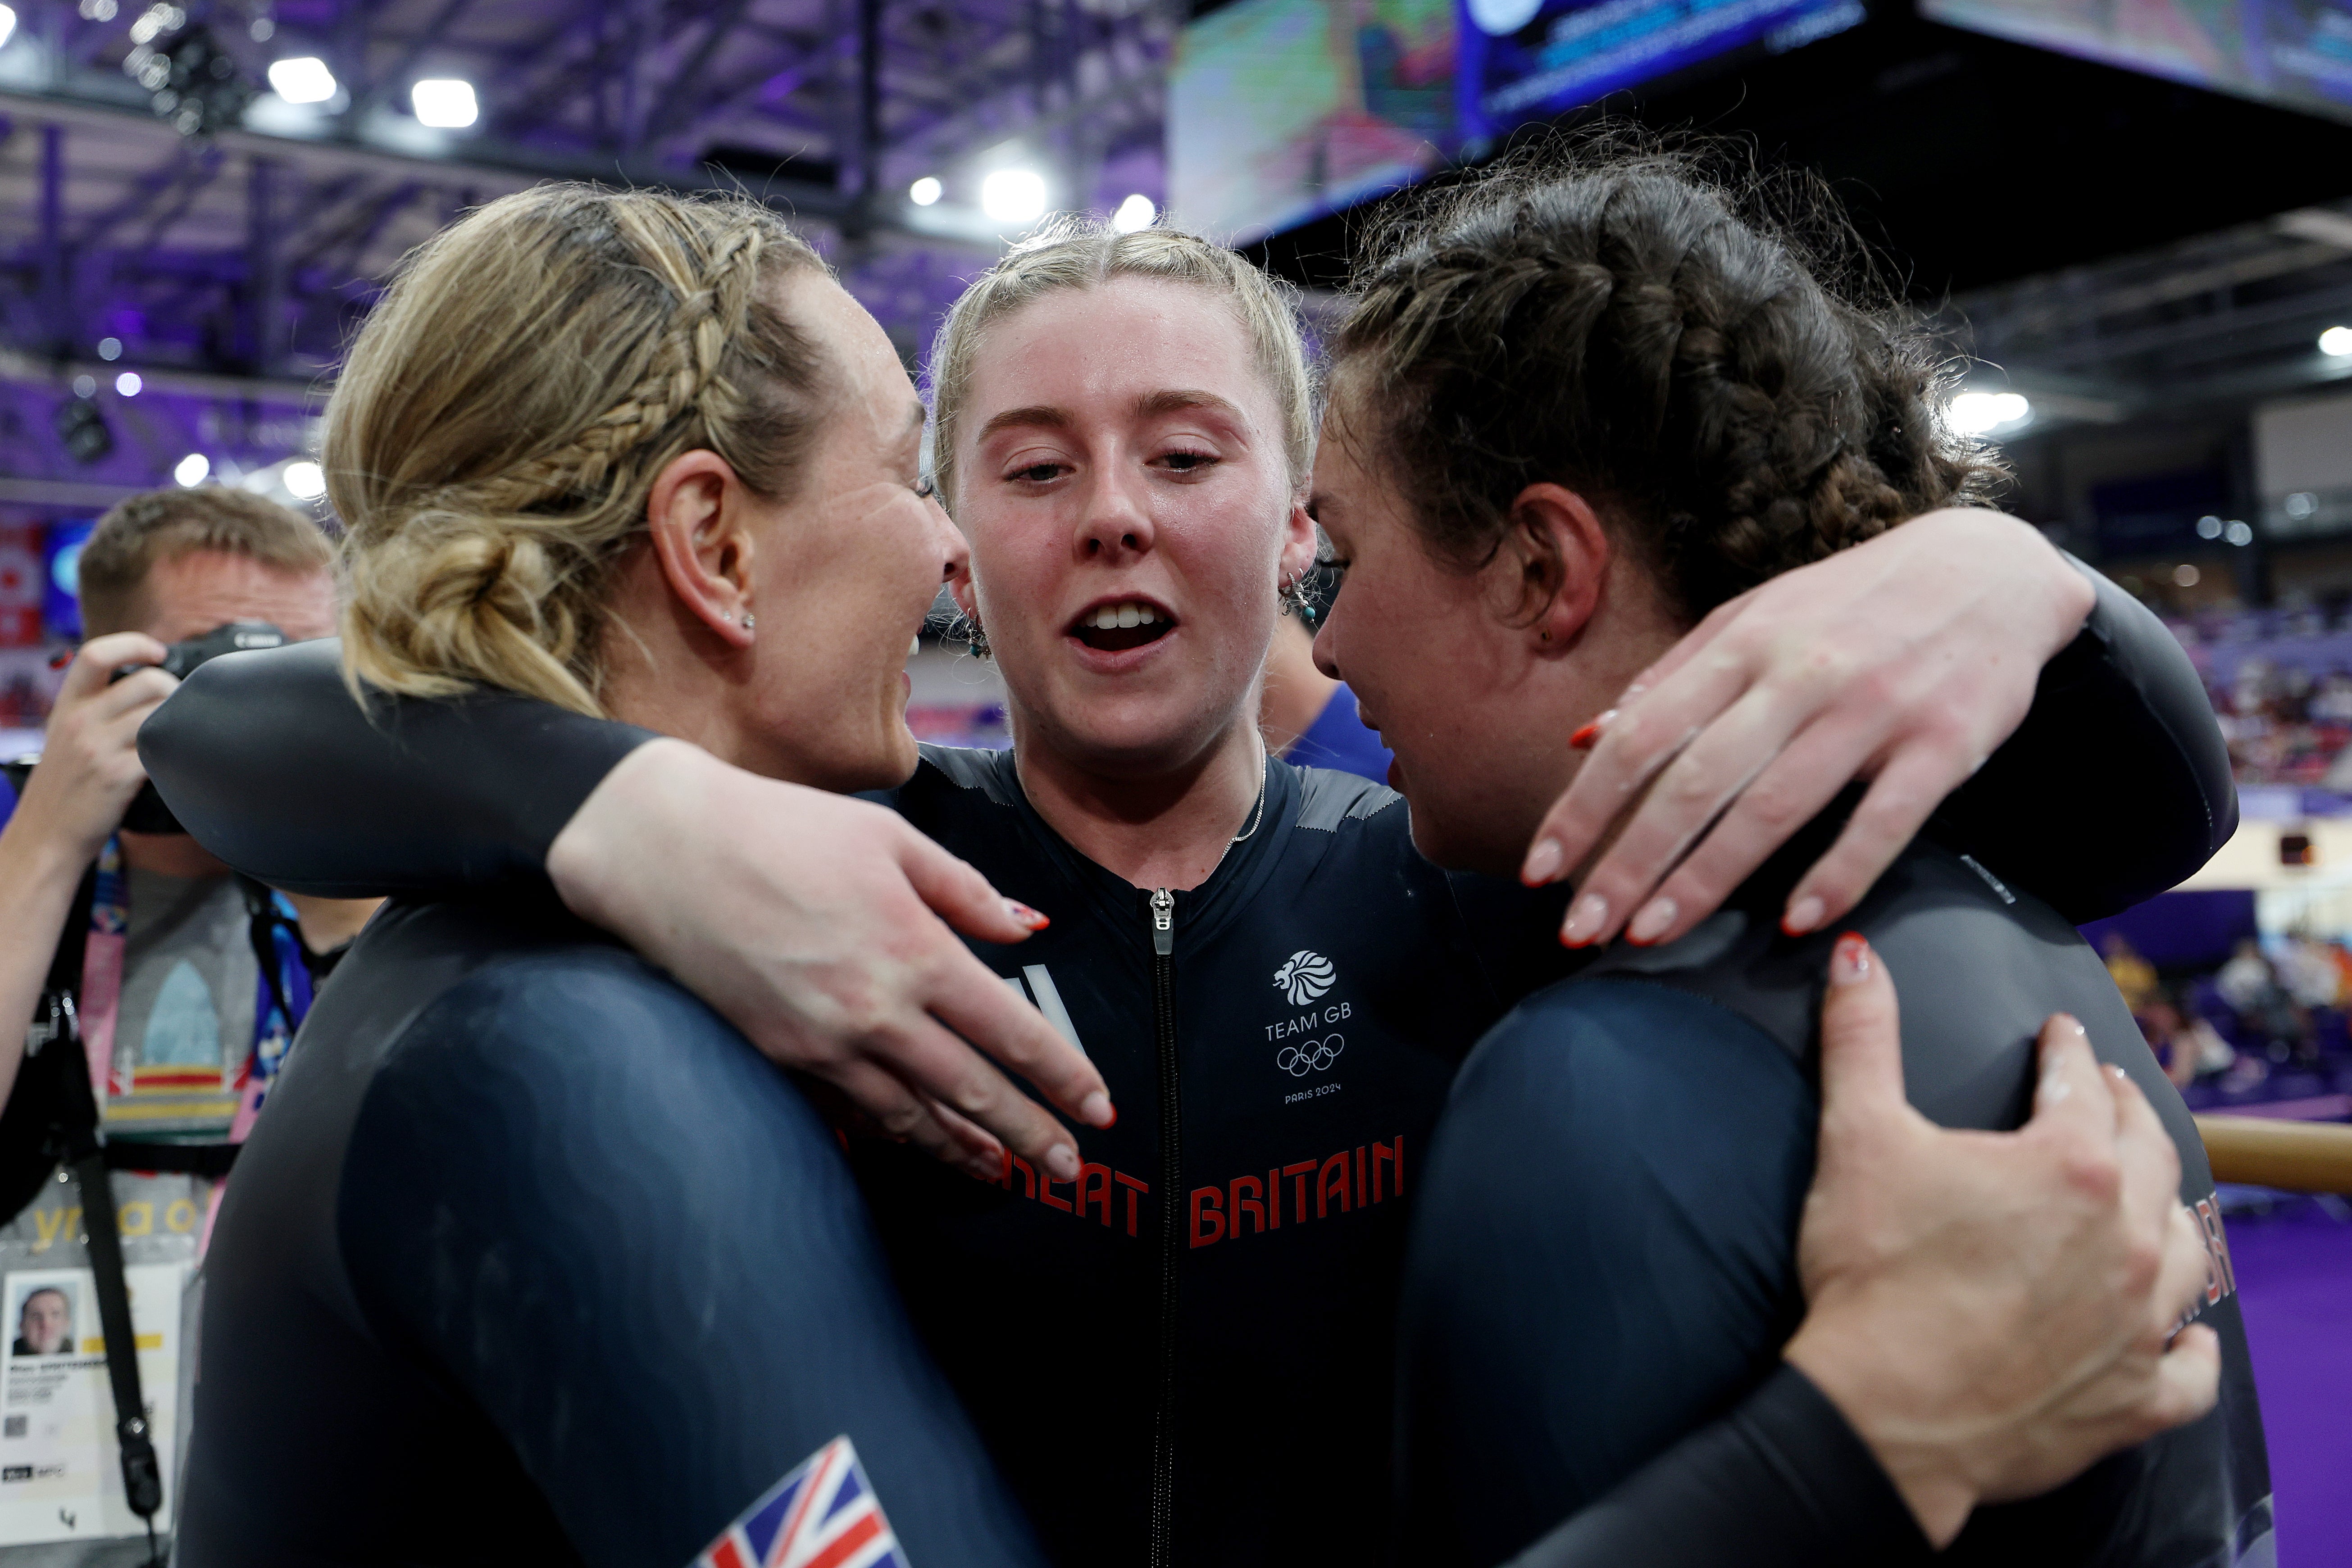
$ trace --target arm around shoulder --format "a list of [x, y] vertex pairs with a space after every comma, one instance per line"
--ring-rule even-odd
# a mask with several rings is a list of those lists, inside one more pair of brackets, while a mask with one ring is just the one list
[[2044, 668], [2031, 710], [2015, 733], [1944, 806], [1939, 819], [2001, 877], [2031, 889], [2076, 923], [2117, 912], [2178, 883], [2210, 859], [2235, 831], [2239, 814], [2227, 749], [2196, 668], [2155, 614], [2093, 569], [2070, 556], [2064, 558], [2095, 589], [2095, 605], [2081, 633]]
[[324, 640], [215, 658], [195, 671], [140, 732], [140, 754], [173, 811], [201, 842], [236, 868], [285, 890], [333, 898], [483, 887], [509, 877], [542, 875], [550, 845], [606, 773], [650, 732], [505, 692], [485, 691], [446, 701], [373, 693], [363, 709], [343, 679], [338, 642]]

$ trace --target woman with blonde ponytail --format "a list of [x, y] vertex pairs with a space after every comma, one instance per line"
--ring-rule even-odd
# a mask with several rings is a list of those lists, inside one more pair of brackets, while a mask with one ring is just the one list
[[[1039, 1560], [954, 1396], [912, 1333], [834, 1137], [793, 1085], [676, 983], [576, 921], [541, 889], [393, 903], [358, 942], [246, 1148], [207, 1259], [205, 1363], [176, 1560], [192, 1566], [532, 1560], [618, 1565], [684, 1563], [734, 1527], [761, 1562], [779, 1536], [770, 1489], [789, 1477], [803, 1545], [830, 1534], [864, 1562], [916, 1561], [1013, 1567]], [[965, 552], [916, 472], [922, 411], [883, 333], [779, 219], [751, 203], [551, 186], [469, 215], [413, 258], [356, 342], [329, 411], [325, 466], [346, 529], [343, 657], [354, 688], [430, 697], [493, 686], [679, 736], [750, 772], [835, 791], [898, 784], [916, 756], [903, 721], [905, 647]]]
[[[824, 271], [817, 256], [771, 213], [747, 203], [694, 203], [549, 186], [498, 205], [428, 243], [372, 317], [336, 386], [323, 454], [331, 502], [345, 525], [344, 656], [352, 677], [388, 691], [446, 697], [485, 683], [601, 716], [613, 568], [646, 535], [649, 493], [667, 463], [697, 447], [724, 458], [749, 492], [784, 500], [793, 493], [818, 410], [816, 346], [766, 296], [779, 281]], [[614, 250], [636, 260], [627, 271], [611, 266]], [[562, 232], [562, 245], [520, 242]]]

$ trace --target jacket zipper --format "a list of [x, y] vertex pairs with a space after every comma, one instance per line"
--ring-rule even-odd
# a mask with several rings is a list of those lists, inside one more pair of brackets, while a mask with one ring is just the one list
[[1161, 888], [1149, 895], [1155, 1039], [1160, 1071], [1161, 1231], [1160, 1342], [1160, 1383], [1155, 1422], [1149, 1563], [1151, 1568], [1170, 1568], [1172, 1559], [1177, 1378], [1178, 1237], [1181, 1215], [1180, 1094], [1173, 985], [1173, 896]]

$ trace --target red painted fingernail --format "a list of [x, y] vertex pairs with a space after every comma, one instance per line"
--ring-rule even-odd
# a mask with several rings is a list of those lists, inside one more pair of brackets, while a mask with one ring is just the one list
[[1866, 940], [1857, 932], [1849, 931], [1839, 938], [1834, 945], [1831, 971], [1832, 982], [1838, 984], [1852, 984], [1863, 981], [1870, 973], [1870, 949]]
[[76, 655], [77, 650], [70, 648], [65, 648], [51, 656], [47, 663], [47, 668], [52, 671], [62, 669], [71, 663]]
[[1005, 900], [1006, 911], [1015, 922], [1033, 932], [1045, 929], [1050, 925], [1049, 918], [1038, 911], [1014, 900]]
[[1573, 750], [1589, 750], [1595, 742], [1599, 735], [1601, 727], [1597, 721], [1588, 723], [1572, 733], [1568, 742]]

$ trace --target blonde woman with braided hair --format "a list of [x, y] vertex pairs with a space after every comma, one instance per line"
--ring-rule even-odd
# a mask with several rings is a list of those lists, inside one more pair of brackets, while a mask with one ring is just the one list
[[[866, 1562], [898, 1540], [919, 1561], [1020, 1566], [1041, 1561], [948, 1385], [913, 1337], [834, 1136], [794, 1086], [675, 982], [581, 923], [541, 888], [390, 904], [358, 942], [245, 1150], [209, 1252], [205, 1366], [175, 1560], [189, 1565], [506, 1561], [682, 1563], [747, 1513], [764, 1553], [763, 1495], [791, 1473]], [[324, 464], [346, 533], [342, 652], [353, 689], [430, 697], [490, 687], [668, 733], [751, 773], [829, 791], [897, 784], [915, 760], [903, 719], [905, 648], [964, 550], [916, 471], [923, 412], [883, 332], [779, 219], [751, 203], [551, 186], [489, 204], [414, 255], [357, 339], [328, 411]]]
[[[853, 1136], [851, 1154], [911, 1310], [1056, 1562], [1239, 1564], [1373, 1558], [1386, 1551], [1390, 1340], [1407, 1198], [1459, 1058], [1517, 995], [1560, 971], [1561, 890], [1444, 875], [1416, 853], [1402, 801], [1377, 784], [1269, 760], [1258, 734], [1259, 686], [1279, 607], [1313, 560], [1314, 384], [1286, 292], [1235, 255], [1181, 232], [1066, 221], [1017, 246], [957, 302], [934, 349], [936, 458], [942, 492], [971, 550], [950, 584], [1005, 676], [1015, 745], [1002, 755], [930, 748], [887, 804], [1003, 889], [1055, 918], [1016, 948], [981, 934], [982, 959], [1086, 1052], [1126, 1116], [1077, 1131], [1079, 1163], [1060, 1168], [1012, 1143], [979, 1184], [912, 1149]], [[1667, 775], [1622, 837], [1651, 847], [1595, 866], [1582, 889], [1614, 889], [1609, 920], [1570, 931], [1581, 942], [1617, 930], [1671, 869], [1684, 928], [1788, 834], [1788, 793], [1755, 807], [1738, 786], [1796, 742], [1793, 786], [1826, 798], [1867, 765], [1895, 781], [1814, 872], [1815, 901], [1838, 910], [2032, 702], [2034, 667], [2076, 637], [2093, 589], [2030, 529], [1987, 512], [1944, 510], [1770, 585], [1703, 633], [1705, 683], [1666, 681], [1612, 731], [1604, 758]], [[350, 700], [280, 659], [194, 680], [152, 750], [173, 782], [245, 799], [176, 808], [228, 857], [264, 860], [296, 885], [467, 884], [539, 863], [583, 906], [748, 1025], [763, 1003], [740, 978], [799, 916], [789, 901], [707, 898], [704, 876], [734, 877], [736, 826], [643, 795], [617, 814], [587, 764], [565, 763], [561, 780], [520, 779], [459, 709], [403, 699], [394, 744], [352, 729]], [[250, 731], [243, 755], [203, 739], [204, 716], [236, 685], [245, 704], [336, 732], [336, 794], [434, 801], [423, 822], [348, 813], [333, 842], [299, 843], [252, 803], [272, 797]], [[2135, 683], [2195, 678], [2180, 668], [2112, 670], [2095, 652], [2040, 717], [2067, 736], [2069, 704], [2142, 703]], [[530, 733], [575, 759], [624, 751], [615, 726], [541, 707]], [[2062, 764], [2180, 781], [2193, 770], [2145, 742]], [[1791, 1473], [1769, 1458], [1741, 1479], [1682, 1472], [1702, 1493], [1753, 1500]], [[1577, 838], [1575, 794], [1539, 884], [1584, 860], [1610, 817]], [[2202, 807], [2168, 816], [2153, 837], [2181, 858], [2204, 851]], [[2002, 1441], [2023, 1440], [2021, 1406], [1989, 1418]], [[2020, 799], [2014, 784], [1975, 803], [1999, 819]], [[1819, 1335], [1869, 1355], [1853, 1321]], [[1850, 1432], [1825, 1452], [1874, 1462]], [[2082, 865], [2079, 898], [2116, 893]]]

